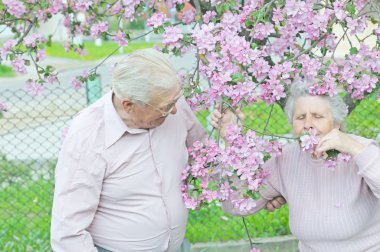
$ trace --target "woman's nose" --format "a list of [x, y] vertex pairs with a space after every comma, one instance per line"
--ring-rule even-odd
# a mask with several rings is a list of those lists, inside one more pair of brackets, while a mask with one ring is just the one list
[[304, 128], [305, 130], [309, 130], [309, 129], [313, 128], [312, 118], [308, 117], [306, 117], [305, 120]]

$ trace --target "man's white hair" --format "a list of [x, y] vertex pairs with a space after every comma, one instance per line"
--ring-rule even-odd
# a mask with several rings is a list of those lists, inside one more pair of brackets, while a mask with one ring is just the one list
[[174, 68], [166, 56], [162, 53], [154, 49], [143, 49], [131, 53], [115, 65], [112, 80], [113, 90], [116, 96], [120, 99], [130, 99], [134, 101], [140, 101], [146, 103], [148, 103], [156, 98], [160, 98], [164, 95], [176, 89], [180, 83], [180, 81]]
[[[298, 97], [306, 96], [310, 96], [308, 85], [308, 81], [304, 80], [295, 80], [290, 87], [290, 92], [287, 98], [286, 104], [284, 110], [286, 116], [289, 123], [292, 124], [294, 114], [294, 110], [295, 102]], [[322, 95], [318, 97], [321, 97], [329, 103], [331, 111], [333, 116], [334, 122], [337, 125], [342, 125], [348, 113], [348, 109], [347, 106], [341, 97], [337, 95], [331, 97], [326, 95]]]

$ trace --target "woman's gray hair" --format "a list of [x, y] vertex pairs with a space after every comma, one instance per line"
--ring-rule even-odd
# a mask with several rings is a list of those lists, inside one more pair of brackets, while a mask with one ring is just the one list
[[115, 65], [112, 80], [113, 90], [116, 96], [120, 99], [124, 99], [128, 98], [132, 100], [148, 103], [156, 97], [159, 98], [173, 90], [181, 83], [174, 68], [166, 56], [162, 53], [154, 49], [143, 49], [131, 53]]
[[[307, 96], [311, 96], [309, 90], [309, 84], [308, 86], [309, 81], [303, 80], [295, 80], [290, 86], [290, 91], [288, 95], [284, 111], [288, 121], [291, 125], [293, 119], [295, 102], [298, 97]], [[342, 125], [348, 113], [348, 108], [344, 101], [339, 95], [332, 96], [324, 95], [319, 96], [323, 98], [329, 103], [334, 120], [335, 125]]]

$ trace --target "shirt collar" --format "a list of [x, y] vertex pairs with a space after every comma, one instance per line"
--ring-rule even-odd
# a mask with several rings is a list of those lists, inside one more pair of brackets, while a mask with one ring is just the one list
[[130, 134], [138, 134], [143, 133], [148, 131], [144, 129], [131, 128], [126, 125], [120, 117], [115, 108], [113, 104], [112, 99], [113, 92], [111, 91], [105, 95], [106, 97], [104, 110], [105, 126], [105, 148], [108, 148], [119, 140], [124, 134], [126, 131]]

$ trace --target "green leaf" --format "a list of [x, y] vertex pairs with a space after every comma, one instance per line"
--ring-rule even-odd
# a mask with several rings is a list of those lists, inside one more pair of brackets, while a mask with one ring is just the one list
[[356, 55], [358, 53], [358, 49], [355, 47], [351, 47], [350, 50], [350, 54], [352, 55]]
[[328, 158], [333, 158], [337, 156], [340, 152], [337, 150], [334, 149], [326, 151], [326, 153], [328, 156]]
[[49, 35], [46, 43], [47, 46], [50, 47], [52, 46], [52, 36], [54, 35]]
[[184, 3], [180, 4], [177, 4], [176, 7], [177, 12], [181, 12], [183, 9], [185, 5]]
[[231, 74], [230, 78], [231, 77], [233, 82], [242, 82], [244, 81], [244, 77], [242, 73], [233, 73], [235, 74]]
[[326, 56], [328, 50], [327, 47], [322, 47], [321, 50], [322, 55], [325, 56]]
[[356, 10], [354, 4], [352, 3], [347, 3], [346, 8], [346, 10], [353, 18], [355, 15]]
[[163, 26], [159, 26], [157, 29], [157, 31], [159, 34], [163, 34], [165, 32], [165, 28]]

